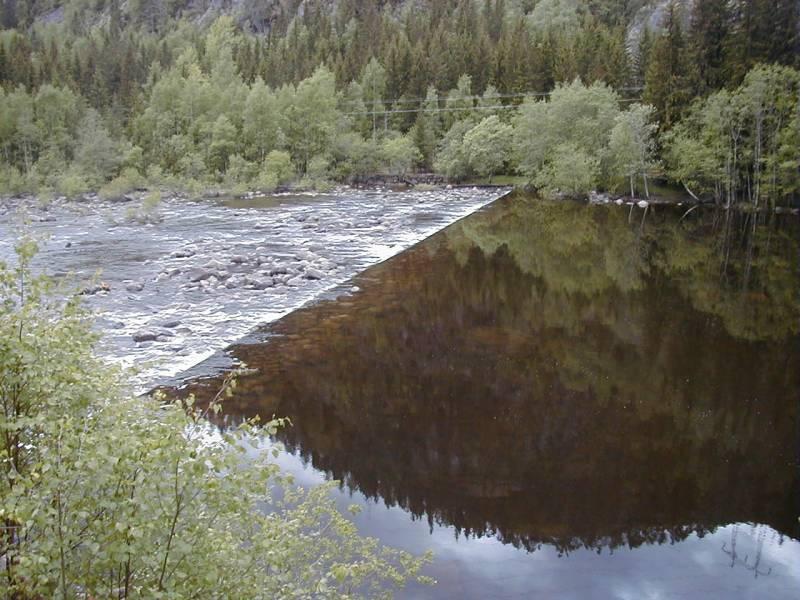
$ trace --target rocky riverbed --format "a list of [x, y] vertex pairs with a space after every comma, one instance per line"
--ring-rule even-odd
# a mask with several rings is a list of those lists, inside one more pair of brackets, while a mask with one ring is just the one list
[[5, 200], [0, 207], [0, 260], [12, 261], [15, 240], [26, 231], [40, 239], [41, 251], [36, 260], [39, 267], [58, 277], [72, 276], [97, 318], [96, 325], [103, 334], [99, 352], [116, 363], [137, 369], [133, 382], [141, 389], [176, 375], [246, 334], [256, 325], [274, 320], [326, 293], [352, 293], [346, 281], [366, 267], [387, 258], [499, 197], [505, 190], [476, 188], [429, 191], [368, 191], [343, 188], [326, 195], [283, 195], [239, 200], [225, 199], [197, 202], [168, 197], [154, 207], [146, 207], [138, 200], [127, 202], [53, 202], [46, 205], [34, 200]]

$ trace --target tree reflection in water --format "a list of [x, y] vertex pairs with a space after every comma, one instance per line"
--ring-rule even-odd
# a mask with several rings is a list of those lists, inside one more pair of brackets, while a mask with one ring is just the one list
[[[697, 210], [680, 222], [682, 210], [665, 206], [650, 210], [643, 225], [623, 207], [543, 202], [518, 195], [504, 199], [357, 278], [358, 292], [302, 309], [267, 328], [267, 342], [235, 346], [231, 353], [257, 371], [242, 378], [226, 409], [230, 416], [288, 416], [294, 424], [278, 434], [286, 446], [351, 488], [472, 536], [490, 535], [528, 550], [550, 543], [561, 551], [672, 542], [731, 523], [765, 523], [785, 535], [798, 536], [798, 394], [800, 383], [797, 223], [789, 220], [753, 229], [733, 214], [725, 225], [711, 210]], [[218, 383], [206, 381], [187, 386], [201, 397]]]

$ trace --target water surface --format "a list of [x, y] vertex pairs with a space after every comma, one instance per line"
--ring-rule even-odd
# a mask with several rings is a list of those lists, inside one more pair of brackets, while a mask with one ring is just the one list
[[0, 203], [0, 260], [13, 261], [13, 247], [24, 231], [35, 236], [42, 242], [36, 265], [56, 276], [71, 275], [77, 287], [103, 285], [103, 290], [84, 296], [88, 307], [98, 316], [97, 325], [102, 334], [101, 355], [118, 363], [139, 368], [132, 380], [142, 387], [175, 375], [242, 337], [255, 326], [279, 318], [373, 264], [391, 256], [497, 198], [504, 190], [470, 188], [423, 191], [358, 190], [342, 187], [329, 194], [290, 194], [196, 202], [168, 196], [154, 209], [146, 210], [140, 202], [42, 202], [13, 200]]
[[[332, 477], [343, 482], [339, 501], [360, 503], [367, 509], [357, 520], [363, 532], [409, 550], [433, 549], [438, 558], [428, 571], [440, 581], [434, 588], [412, 587], [406, 597], [710, 598], [800, 598], [800, 487], [798, 474], [800, 373], [797, 221], [790, 219], [754, 228], [743, 216], [698, 210], [680, 222], [683, 210], [667, 206], [647, 209], [545, 202], [516, 195], [493, 204], [347, 283], [348, 292], [292, 313], [229, 352], [255, 370], [239, 380], [238, 393], [225, 405], [228, 418], [280, 415], [293, 420], [278, 436], [288, 449], [279, 462], [306, 484]], [[185, 388], [203, 395], [216, 388], [218, 380], [201, 380]]]

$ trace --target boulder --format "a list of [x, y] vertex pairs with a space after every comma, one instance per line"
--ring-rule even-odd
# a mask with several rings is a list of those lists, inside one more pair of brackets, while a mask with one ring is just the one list
[[87, 287], [80, 292], [80, 295], [94, 295], [103, 292], [109, 292], [111, 289], [110, 285], [102, 281], [101, 283]]
[[151, 341], [155, 341], [160, 336], [157, 332], [146, 330], [145, 330], [134, 333], [132, 336], [133, 340], [138, 343]]
[[211, 270], [224, 270], [227, 265], [217, 260], [211, 260], [204, 264], [203, 268]]
[[274, 286], [274, 282], [270, 279], [266, 280], [254, 279], [249, 279], [249, 287], [256, 290], [263, 290]]
[[188, 258], [193, 256], [197, 253], [193, 249], [189, 248], [184, 248], [186, 249], [177, 250], [171, 253], [171, 257], [176, 258]]
[[296, 287], [302, 284], [303, 282], [303, 277], [299, 275], [289, 279], [285, 282], [288, 286], [292, 287]]
[[145, 286], [145, 282], [133, 282], [126, 285], [125, 289], [129, 292], [139, 292], [143, 290]]
[[195, 283], [203, 281], [208, 279], [214, 274], [206, 268], [201, 268], [197, 267], [190, 270], [188, 274], [191, 282]]
[[319, 280], [324, 278], [325, 274], [321, 270], [311, 267], [305, 270], [304, 276], [306, 279], [313, 280]]

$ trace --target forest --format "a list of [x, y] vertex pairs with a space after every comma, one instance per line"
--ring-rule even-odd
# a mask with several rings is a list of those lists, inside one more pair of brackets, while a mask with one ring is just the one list
[[[763, 584], [750, 597], [794, 598], [798, 587], [798, 404], [797, 210], [800, 206], [800, 2], [796, 0], [0, 0], [0, 597], [15, 600], [50, 598], [284, 598], [435, 597], [416, 593], [443, 573], [440, 599], [482, 593], [480, 573], [493, 585], [482, 597], [580, 597], [606, 583], [627, 597], [735, 595]], [[689, 208], [651, 206], [651, 193], [695, 200]], [[339, 183], [366, 188], [276, 198], [273, 192], [334, 189]], [[133, 380], [158, 362], [169, 380]], [[446, 539], [441, 570], [427, 548]], [[422, 533], [423, 549], [408, 545], [410, 527]], [[465, 183], [465, 189], [434, 188], [427, 182]], [[528, 584], [529, 593], [511, 593], [507, 582]], [[719, 540], [732, 527], [731, 554]], [[597, 198], [607, 206], [559, 200]]]
[[436, 172], [454, 181], [490, 180], [495, 175], [517, 175], [545, 195], [580, 196], [594, 189], [641, 197], [649, 195], [648, 179], [667, 180], [700, 197], [722, 203], [789, 203], [800, 192], [800, 143], [798, 5], [794, 0], [731, 0], [648, 2], [641, 0], [468, 0], [383, 2], [319, 0], [225, 3], [189, 3], [178, 0], [96, 0], [40, 1], [4, 0], [0, 6], [0, 149], [0, 192], [76, 196], [93, 190], [110, 198], [152, 185], [201, 193], [210, 189], [270, 191], [285, 185], [322, 190], [335, 182], [356, 182], [377, 174], [402, 177], [411, 172]]

